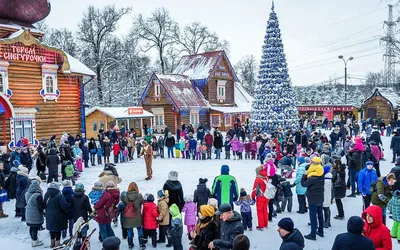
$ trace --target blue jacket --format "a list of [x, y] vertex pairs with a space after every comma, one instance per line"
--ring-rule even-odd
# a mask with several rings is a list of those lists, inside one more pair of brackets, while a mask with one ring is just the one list
[[102, 151], [103, 151], [101, 147], [99, 148], [97, 148], [97, 156], [101, 157], [102, 155]]
[[283, 165], [290, 166], [292, 165], [292, 159], [290, 157], [284, 156], [280, 161], [279, 159], [278, 166], [279, 164]]
[[190, 139], [189, 142], [189, 150], [196, 150], [197, 145], [197, 141], [194, 139]]
[[[65, 187], [62, 189], [62, 193], [65, 199], [65, 200], [69, 205], [71, 208], [71, 203], [72, 197], [74, 193], [73, 189], [71, 188], [73, 187]], [[69, 209], [68, 212], [68, 219], [73, 219], [73, 213], [71, 209]]]
[[376, 172], [374, 169], [369, 170], [369, 169], [365, 167], [363, 170], [361, 170], [358, 176], [358, 188], [360, 193], [363, 194], [371, 194], [370, 189], [372, 182], [378, 179]]
[[294, 183], [296, 186], [296, 194], [301, 195], [305, 195], [307, 188], [302, 186], [301, 184], [301, 180], [304, 173], [305, 175], [307, 163], [303, 163], [298, 166], [296, 173], [296, 177], [294, 181]]

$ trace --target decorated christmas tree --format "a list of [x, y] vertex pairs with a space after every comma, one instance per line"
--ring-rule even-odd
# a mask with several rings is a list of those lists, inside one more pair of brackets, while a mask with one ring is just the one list
[[272, 1], [272, 9], [267, 26], [266, 33], [262, 50], [262, 56], [260, 64], [258, 80], [254, 92], [254, 100], [252, 104], [252, 110], [250, 122], [250, 126], [260, 132], [270, 132], [275, 130], [279, 127], [296, 129], [299, 125], [297, 114], [297, 108], [295, 102], [295, 97], [291, 85], [280, 31], [278, 19], [274, 9], [274, 4]]

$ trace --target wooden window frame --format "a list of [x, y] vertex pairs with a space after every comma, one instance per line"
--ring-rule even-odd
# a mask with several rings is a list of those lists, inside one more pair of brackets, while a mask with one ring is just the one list
[[226, 99], [226, 85], [227, 81], [225, 80], [217, 80], [217, 101], [222, 102], [224, 102]]

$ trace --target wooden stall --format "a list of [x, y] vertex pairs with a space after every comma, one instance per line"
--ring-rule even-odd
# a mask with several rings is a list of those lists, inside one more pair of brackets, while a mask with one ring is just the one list
[[144, 120], [151, 121], [149, 122], [153, 124], [155, 116], [149, 112], [145, 111], [142, 107], [95, 107], [86, 112], [86, 129], [88, 138], [97, 138], [100, 129], [105, 131], [112, 128], [116, 125], [121, 128], [122, 123], [125, 127], [128, 133], [132, 127], [134, 129], [139, 137], [143, 135], [142, 131], [144, 124]]
[[366, 119], [370, 118], [375, 119], [380, 118], [384, 120], [386, 124], [390, 122], [391, 118], [397, 120], [399, 115], [400, 103], [400, 95], [394, 89], [390, 88], [375, 88], [373, 93], [369, 97], [365, 99], [362, 106], [363, 114], [363, 118]]
[[341, 114], [344, 115], [350, 114], [354, 114], [357, 119], [359, 118], [359, 113], [358, 108], [352, 105], [298, 105], [297, 108], [299, 117], [303, 116], [316, 117], [318, 122], [322, 121], [324, 117], [327, 117], [329, 121], [333, 121], [334, 117]]

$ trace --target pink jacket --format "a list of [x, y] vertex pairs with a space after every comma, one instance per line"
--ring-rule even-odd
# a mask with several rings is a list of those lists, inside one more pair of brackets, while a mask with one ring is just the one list
[[243, 142], [242, 144], [239, 140], [238, 146], [238, 150], [236, 151], [241, 152], [243, 152], [244, 148]]
[[250, 143], [250, 151], [252, 152], [256, 152], [257, 150], [257, 142], [253, 141], [251, 142]]
[[379, 145], [371, 145], [371, 152], [374, 157], [377, 161], [378, 162], [380, 161], [382, 157], [381, 157], [382, 155], [380, 150], [378, 146]]
[[264, 169], [267, 173], [267, 176], [270, 177], [275, 175], [276, 173], [276, 168], [274, 164], [274, 160], [272, 159], [269, 160], [269, 161], [264, 164]]
[[239, 149], [239, 145], [240, 143], [238, 139], [236, 138], [235, 138], [231, 141], [232, 151], [238, 151]]
[[196, 225], [196, 216], [197, 208], [195, 203], [193, 202], [186, 202], [183, 208], [182, 207], [182, 212], [186, 214], [185, 215], [184, 224], [188, 226], [192, 226]]

